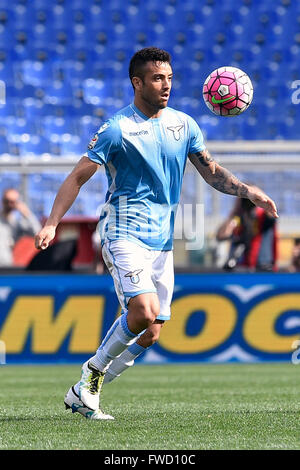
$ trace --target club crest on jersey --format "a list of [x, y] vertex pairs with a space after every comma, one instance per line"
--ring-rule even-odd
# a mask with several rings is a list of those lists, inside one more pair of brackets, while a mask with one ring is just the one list
[[95, 135], [91, 140], [88, 146], [88, 150], [89, 148], [90, 150], [94, 148], [98, 140], [98, 134], [95, 134]]
[[125, 277], [130, 277], [131, 282], [134, 284], [138, 284], [140, 280], [139, 274], [144, 270], [142, 269], [137, 269], [137, 270], [129, 272], [130, 273], [125, 274]]
[[184, 124], [180, 124], [182, 125], [174, 126], [167, 127], [167, 129], [173, 132], [173, 136], [176, 141], [180, 140], [180, 131], [184, 126]]

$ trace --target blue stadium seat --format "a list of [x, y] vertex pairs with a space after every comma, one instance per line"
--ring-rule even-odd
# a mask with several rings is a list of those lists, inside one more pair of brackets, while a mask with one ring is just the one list
[[104, 106], [104, 114], [103, 118], [106, 120], [108, 119], [117, 112], [121, 109], [129, 104], [128, 102], [119, 101], [115, 100], [110, 100], [112, 101]]
[[38, 119], [54, 112], [51, 105], [45, 104], [42, 99], [37, 99], [33, 97], [28, 97], [30, 98], [24, 98], [23, 101], [24, 112], [25, 118], [30, 120], [34, 118]]
[[18, 143], [19, 152], [20, 156], [38, 156], [46, 153], [50, 153], [50, 145], [48, 140], [44, 137], [38, 135], [28, 134], [23, 136], [22, 136]]
[[3, 25], [0, 24], [0, 48], [6, 48], [8, 44], [9, 45], [14, 44], [14, 40], [15, 36], [12, 29], [7, 28]]
[[44, 86], [53, 81], [54, 76], [53, 72], [52, 63], [39, 61], [24, 61], [22, 65], [22, 78], [25, 83], [30, 84], [34, 86]]
[[10, 152], [9, 144], [6, 138], [5, 137], [0, 135], [0, 155], [5, 154], [9, 154]]
[[65, 119], [64, 117], [46, 116], [42, 122], [43, 132], [45, 136], [49, 136], [52, 134], [60, 135], [65, 134], [75, 134], [77, 130], [76, 122], [71, 118]]
[[133, 88], [130, 80], [128, 74], [126, 77], [121, 79], [122, 80], [115, 79], [113, 82], [113, 88], [115, 91], [115, 96], [122, 100], [126, 103], [129, 103], [133, 101]]
[[2, 26], [11, 28], [14, 27], [15, 23], [15, 11], [12, 9], [7, 8], [7, 6], [6, 4], [4, 8], [3, 9], [0, 5], [0, 25]]
[[97, 105], [105, 104], [105, 100], [113, 95], [113, 89], [110, 83], [99, 80], [88, 79], [83, 82], [83, 95], [85, 102], [90, 104]]
[[36, 47], [43, 47], [48, 48], [50, 44], [52, 44], [54, 35], [52, 25], [50, 27], [47, 25], [42, 25], [44, 24], [40, 25], [35, 25], [33, 26], [31, 43], [32, 42], [35, 46]]
[[52, 104], [57, 105], [71, 104], [74, 98], [74, 93], [72, 87], [69, 83], [56, 80], [52, 85], [45, 88], [45, 102]]
[[80, 135], [82, 138], [82, 142], [87, 145], [91, 139], [100, 127], [103, 121], [99, 118], [96, 118], [90, 115], [85, 115], [80, 118], [79, 123], [79, 129]]
[[90, 11], [89, 22], [88, 26], [92, 31], [96, 31], [104, 27], [107, 27], [107, 25], [111, 25], [112, 21], [111, 20], [111, 12], [106, 8], [102, 8], [99, 6], [94, 6]]
[[241, 132], [242, 130], [242, 136], [244, 140], [256, 140], [258, 139], [257, 128], [255, 125], [251, 125], [251, 124], [247, 122], [243, 124], [242, 127]]
[[80, 137], [78, 135], [64, 134], [60, 139], [59, 144], [60, 148], [60, 152], [62, 156], [75, 155], [79, 157], [80, 157], [86, 152], [86, 148], [87, 144], [86, 143], [81, 141]]
[[[20, 101], [22, 101], [28, 98], [40, 98], [44, 95], [41, 89], [29, 84], [25, 84], [22, 82], [17, 81], [19, 82], [15, 82], [15, 91], [12, 96], [16, 96]], [[9, 90], [7, 86], [7, 96], [10, 96]]]
[[218, 140], [220, 133], [222, 136], [222, 121], [216, 116], [207, 114], [203, 114], [197, 118], [196, 119], [196, 120], [200, 127], [203, 133], [205, 140]]
[[2, 105], [1, 103], [0, 108], [0, 121], [5, 120], [9, 117], [15, 117], [17, 112], [17, 108], [14, 102], [9, 101]]
[[69, 26], [72, 21], [72, 20], [69, 9], [64, 7], [64, 5], [60, 5], [57, 7], [52, 9], [51, 13], [52, 15], [52, 25], [54, 29], [65, 29], [68, 24]]
[[[14, 46], [10, 49], [5, 51], [10, 53], [12, 57], [15, 64], [18, 64], [19, 61], [30, 60], [32, 60], [35, 55], [35, 49], [31, 43], [29, 44], [19, 44], [21, 43], [15, 44], [13, 38], [11, 43], [8, 43], [13, 45]], [[7, 42], [6, 45], [2, 46], [0, 44], [0, 48], [3, 47], [3, 48], [7, 47]]]
[[80, 83], [88, 78], [93, 78], [93, 71], [94, 63], [90, 62], [78, 61], [73, 61], [68, 61], [63, 64], [62, 73], [64, 78], [67, 82], [75, 84]]
[[20, 29], [28, 27], [28, 25], [32, 23], [33, 17], [31, 8], [27, 8], [25, 7], [27, 6], [19, 4], [15, 6], [14, 11], [14, 26], [16, 29]]
[[84, 116], [88, 116], [101, 117], [102, 113], [101, 112], [101, 108], [86, 103], [80, 99], [79, 99], [75, 101], [74, 101], [71, 106], [65, 107], [65, 117], [68, 118], [68, 116], [72, 116], [77, 120]]
[[7, 118], [5, 125], [6, 125], [7, 135], [10, 136], [19, 136], [25, 134], [31, 135], [32, 134], [36, 134], [38, 129], [38, 125], [36, 121], [34, 120], [29, 121], [29, 120], [22, 118], [16, 118], [11, 116]]
[[[32, 7], [36, 9], [47, 9], [49, 6], [49, 1], [47, 0], [35, 0], [33, 3]], [[73, 0], [73, 2], [77, 1], [78, 0]]]
[[[73, 47], [79, 47], [86, 48], [87, 43], [88, 44], [93, 44], [95, 41], [95, 35], [93, 31], [92, 32], [88, 25], [75, 25], [72, 29], [72, 43]], [[68, 30], [68, 34], [69, 36], [69, 32]]]

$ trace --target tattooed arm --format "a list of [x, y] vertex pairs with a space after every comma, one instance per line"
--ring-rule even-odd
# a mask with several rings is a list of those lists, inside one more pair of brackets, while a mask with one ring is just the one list
[[214, 160], [207, 149], [188, 156], [190, 160], [207, 183], [219, 191], [224, 193], [251, 200], [254, 204], [265, 209], [268, 214], [272, 217], [278, 217], [277, 210], [274, 202], [262, 191], [257, 187], [248, 185], [242, 182], [229, 171], [218, 164]]

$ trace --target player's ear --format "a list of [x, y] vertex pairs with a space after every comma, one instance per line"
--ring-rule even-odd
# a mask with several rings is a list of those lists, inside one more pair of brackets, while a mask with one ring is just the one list
[[132, 83], [135, 89], [135, 90], [140, 91], [142, 87], [142, 85], [143, 83], [141, 78], [139, 77], [133, 77], [132, 79]]

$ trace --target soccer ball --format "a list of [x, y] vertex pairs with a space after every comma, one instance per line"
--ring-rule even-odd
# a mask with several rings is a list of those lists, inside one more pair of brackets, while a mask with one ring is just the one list
[[247, 109], [251, 103], [253, 96], [253, 87], [250, 79], [246, 73], [235, 67], [226, 66], [214, 70], [207, 78], [203, 86], [203, 97], [206, 104], [211, 111], [215, 114], [223, 116], [230, 116], [239, 115]]

